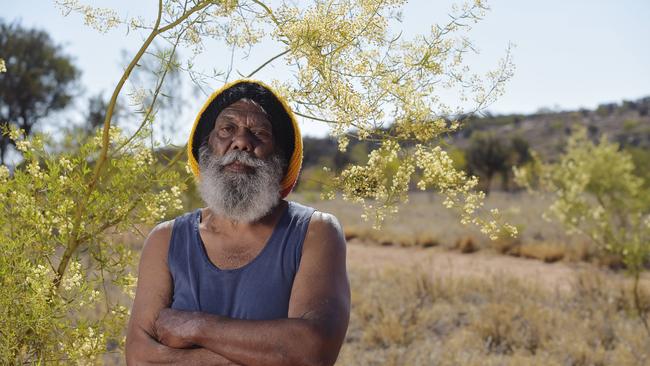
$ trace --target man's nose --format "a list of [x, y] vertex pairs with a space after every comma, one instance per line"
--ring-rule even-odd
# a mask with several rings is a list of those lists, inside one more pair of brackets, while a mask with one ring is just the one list
[[238, 150], [250, 152], [253, 152], [254, 148], [255, 141], [254, 140], [255, 137], [248, 128], [240, 128], [233, 137], [233, 140], [231, 146], [231, 150]]

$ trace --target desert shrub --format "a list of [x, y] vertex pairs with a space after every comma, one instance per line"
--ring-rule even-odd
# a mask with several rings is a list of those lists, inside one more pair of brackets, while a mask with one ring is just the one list
[[[650, 191], [644, 183], [644, 179], [634, 174], [635, 168], [632, 157], [625, 151], [621, 151], [616, 143], [609, 143], [606, 136], [602, 136], [599, 142], [595, 143], [589, 138], [585, 129], [576, 129], [569, 139], [567, 149], [558, 162], [553, 164], [545, 164], [538, 162], [533, 166], [537, 171], [533, 172], [529, 169], [516, 172], [520, 183], [531, 187], [530, 183], [533, 179], [540, 189], [552, 192], [556, 198], [548, 210], [571, 232], [582, 233], [591, 239], [597, 246], [600, 251], [619, 258], [635, 279], [637, 284], [641, 272], [650, 259]], [[639, 315], [650, 336], [650, 328], [645, 318], [645, 314], [639, 307]], [[635, 285], [633, 296], [638, 299], [638, 289]]]
[[531, 168], [524, 168], [517, 172], [519, 182], [529, 186], [534, 174], [538, 177], [538, 188], [554, 193], [555, 199], [549, 210], [569, 231], [583, 233], [593, 240], [602, 250], [620, 254], [629, 268], [633, 270], [641, 269], [650, 254], [650, 194], [643, 186], [644, 181], [633, 173], [635, 168], [631, 157], [624, 151], [620, 151], [617, 144], [609, 143], [604, 135], [597, 145], [588, 138], [585, 129], [578, 129], [569, 140], [566, 152], [557, 164], [543, 164], [538, 162], [534, 167], [537, 173], [531, 173]]
[[[50, 152], [48, 140], [42, 136], [24, 138], [19, 130], [6, 131], [23, 155], [25, 161], [10, 174], [6, 166], [0, 166], [0, 251], [0, 319], [2, 323], [0, 335], [0, 364], [29, 363], [95, 363], [97, 356], [123, 344], [123, 332], [129, 312], [124, 300], [133, 293], [136, 278], [130, 273], [135, 255], [117, 235], [140, 223], [152, 224], [162, 219], [170, 212], [180, 208], [181, 179], [176, 171], [157, 169], [147, 134], [140, 134], [121, 150], [116, 149], [128, 140], [113, 127], [110, 132], [112, 158], [105, 168], [106, 174], [94, 183], [101, 189], [89, 191], [87, 185], [91, 180], [94, 164], [100, 151], [101, 135], [88, 138], [79, 145], [78, 150], [55, 154]], [[111, 297], [108, 288], [116, 288], [124, 295]]]

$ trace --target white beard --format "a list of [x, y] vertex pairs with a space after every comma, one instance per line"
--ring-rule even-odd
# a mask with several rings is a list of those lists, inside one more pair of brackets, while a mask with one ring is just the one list
[[[256, 221], [268, 214], [280, 201], [280, 183], [283, 176], [283, 161], [279, 155], [275, 154], [267, 160], [255, 158], [248, 153], [239, 150], [231, 151], [220, 157], [214, 156], [206, 145], [199, 148], [200, 181], [198, 187], [201, 196], [206, 205], [216, 214], [224, 216], [235, 221], [248, 223]], [[253, 168], [253, 173], [239, 172], [232, 172], [224, 169], [225, 166], [236, 161]]]

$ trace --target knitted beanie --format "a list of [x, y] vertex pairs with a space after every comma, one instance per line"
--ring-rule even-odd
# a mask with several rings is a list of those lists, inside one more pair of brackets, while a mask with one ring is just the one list
[[286, 197], [296, 184], [303, 158], [301, 134], [295, 117], [285, 100], [274, 92], [271, 88], [259, 81], [244, 79], [229, 83], [213, 93], [204, 104], [196, 118], [190, 135], [187, 149], [189, 165], [196, 178], [200, 180], [199, 157], [199, 147], [206, 142], [214, 127], [217, 116], [227, 107], [241, 99], [246, 98], [254, 101], [262, 107], [267, 114], [272, 126], [272, 131], [276, 144], [280, 147], [281, 152], [288, 163], [286, 171], [280, 185], [282, 198]]

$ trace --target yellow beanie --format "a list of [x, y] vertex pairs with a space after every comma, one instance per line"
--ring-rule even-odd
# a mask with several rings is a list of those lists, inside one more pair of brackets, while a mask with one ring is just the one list
[[190, 135], [188, 145], [188, 162], [192, 171], [197, 179], [200, 179], [199, 160], [199, 148], [207, 139], [214, 126], [217, 115], [229, 105], [243, 98], [247, 98], [255, 101], [266, 111], [272, 124], [275, 139], [286, 153], [288, 160], [286, 173], [281, 182], [281, 198], [286, 197], [296, 184], [301, 167], [303, 156], [301, 134], [295, 116], [284, 99], [278, 95], [268, 86], [261, 82], [247, 79], [242, 79], [227, 84], [213, 93], [203, 105], [194, 122]]

